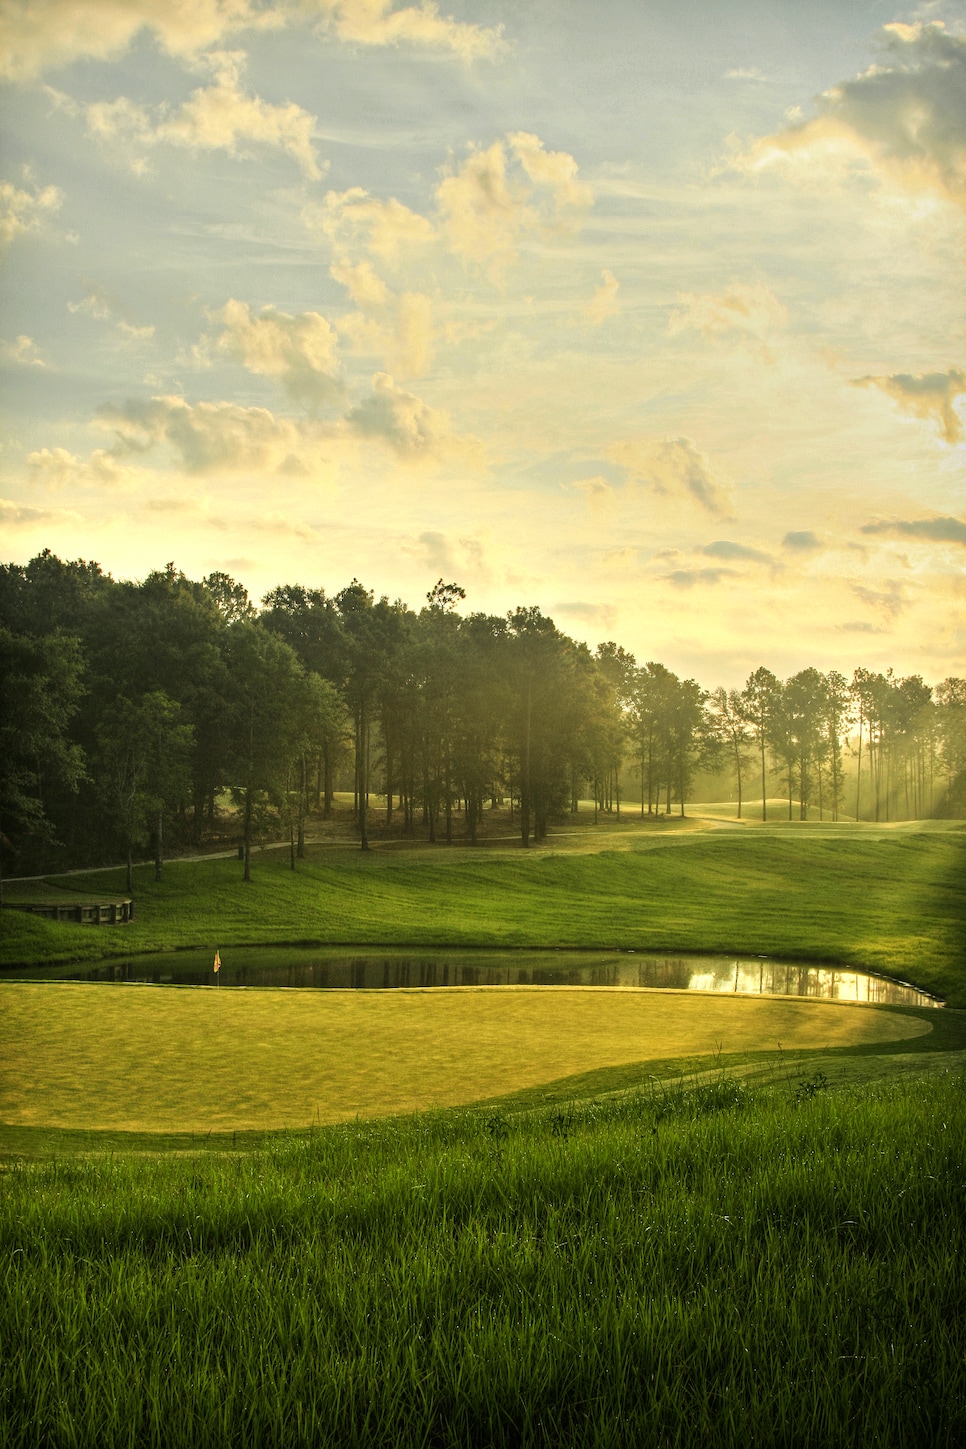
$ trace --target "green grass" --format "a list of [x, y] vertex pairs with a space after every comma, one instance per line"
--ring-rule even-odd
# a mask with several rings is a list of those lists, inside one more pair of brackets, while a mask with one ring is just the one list
[[413, 990], [368, 992], [267, 989], [247, 991], [124, 989], [95, 984], [3, 984], [0, 989], [0, 1121], [13, 1126], [144, 1132], [254, 1131], [463, 1104], [631, 1063], [645, 1071], [648, 1061], [770, 1049], [798, 1052], [893, 1043], [931, 1035], [937, 1010], [889, 1010], [795, 999], [587, 989]]
[[[214, 860], [166, 865], [164, 883], [155, 886], [149, 867], [136, 874], [137, 921], [124, 928], [59, 926], [4, 911], [0, 963], [6, 965], [101, 957], [191, 946], [284, 942], [406, 945], [574, 946], [770, 954], [791, 959], [847, 963], [909, 980], [959, 1006], [966, 1003], [966, 829], [807, 826], [698, 829], [690, 820], [683, 830], [627, 827], [594, 836], [592, 829], [563, 834], [545, 850], [381, 847], [366, 854], [346, 848], [314, 848], [293, 875], [281, 852], [257, 857], [251, 884], [244, 885], [237, 860]], [[123, 873], [99, 873], [58, 882], [81, 894], [123, 891]]]
[[493, 1109], [349, 1125], [280, 1140], [256, 1153], [106, 1159], [24, 1166], [0, 1176], [0, 1440], [10, 1449], [29, 1446], [212, 1445], [412, 1446], [847, 1445], [959, 1446], [966, 1437], [966, 1085], [962, 1076], [854, 1090], [754, 1090], [721, 1073], [701, 1084], [519, 1114]]
[[[594, 992], [229, 993], [3, 983], [0, 1062], [15, 1118], [0, 1130], [0, 1444], [20, 1446], [333, 1446], [742, 1446], [958, 1446], [966, 1441], [966, 1015], [966, 837], [962, 828], [707, 827], [691, 822], [561, 834], [545, 851], [317, 848], [293, 877], [279, 854], [258, 857], [250, 887], [233, 860], [167, 865], [161, 887], [139, 870], [131, 928], [59, 927], [4, 911], [0, 960], [24, 964], [168, 949], [286, 941], [393, 945], [588, 946], [741, 952], [854, 964], [902, 977], [950, 999], [945, 1011]], [[309, 1067], [345, 1111], [402, 1113], [307, 1130], [254, 1131], [306, 1111]], [[121, 893], [120, 874], [58, 881], [84, 894]], [[438, 1101], [477, 1099], [472, 1106], [406, 1115], [435, 1094]], [[186, 1095], [201, 1115], [177, 1131]]]

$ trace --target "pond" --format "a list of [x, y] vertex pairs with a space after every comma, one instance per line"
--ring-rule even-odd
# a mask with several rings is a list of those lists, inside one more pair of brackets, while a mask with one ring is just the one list
[[765, 957], [575, 950], [518, 951], [292, 947], [224, 948], [221, 970], [215, 975], [211, 951], [179, 951], [103, 963], [98, 966], [62, 966], [17, 970], [5, 979], [135, 983], [223, 988], [266, 987], [354, 990], [473, 987], [603, 987], [786, 996], [885, 1005], [942, 1006], [942, 1002], [908, 984], [856, 970], [811, 963], [791, 963]]

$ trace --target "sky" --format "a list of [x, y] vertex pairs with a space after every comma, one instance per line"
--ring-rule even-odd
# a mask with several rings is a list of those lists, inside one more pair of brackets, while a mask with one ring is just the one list
[[411, 5], [393, 0], [0, 0], [0, 352], [4, 444], [0, 453], [0, 557], [21, 564], [44, 548], [136, 580], [172, 561], [193, 579], [224, 570], [260, 599], [273, 585], [298, 582], [334, 594], [352, 580], [418, 609], [439, 577], [466, 589], [465, 610], [497, 613], [533, 604], [590, 647], [606, 639], [712, 687], [740, 685], [754, 668], [890, 669], [935, 683], [966, 668], [966, 10], [944, 0], [905, 7], [865, 0], [449, 0]]

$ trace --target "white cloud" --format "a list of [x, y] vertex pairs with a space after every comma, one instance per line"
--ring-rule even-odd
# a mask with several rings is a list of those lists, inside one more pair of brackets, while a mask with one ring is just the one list
[[5, 528], [13, 530], [28, 529], [52, 525], [75, 524], [80, 522], [79, 515], [71, 511], [56, 509], [41, 509], [20, 504], [8, 499], [0, 498], [0, 523]]
[[6, 341], [2, 345], [2, 350], [4, 355], [17, 365], [21, 366], [45, 368], [47, 364], [41, 356], [37, 345], [32, 338], [25, 334], [19, 334], [12, 343]]
[[68, 301], [67, 308], [71, 314], [80, 314], [89, 316], [98, 320], [107, 320], [111, 318], [113, 313], [113, 303], [106, 291], [93, 282], [89, 281], [84, 283], [85, 289], [85, 296], [80, 301]]
[[851, 156], [913, 188], [936, 189], [963, 206], [966, 201], [966, 35], [953, 35], [939, 20], [928, 23], [886, 25], [880, 35], [882, 60], [855, 78], [841, 82], [817, 98], [818, 116], [805, 120], [794, 119], [784, 130], [761, 139], [734, 163], [744, 170], [757, 171], [799, 159], [824, 172]]
[[428, 0], [420, 5], [394, 9], [393, 0], [301, 0], [300, 8], [307, 13], [318, 13], [340, 39], [362, 45], [377, 46], [407, 44], [452, 53], [466, 61], [495, 56], [503, 50], [502, 26], [488, 28], [439, 15], [437, 6]]
[[212, 47], [222, 45], [241, 31], [275, 29], [317, 17], [335, 37], [354, 44], [377, 46], [407, 44], [454, 55], [466, 61], [496, 56], [504, 50], [500, 26], [490, 28], [441, 16], [433, 2], [393, 9], [393, 0], [258, 0], [5, 0], [0, 19], [0, 76], [25, 82], [80, 59], [112, 60], [123, 54], [140, 34], [147, 31], [164, 52], [190, 62]]
[[707, 456], [687, 437], [661, 439], [627, 440], [616, 443], [607, 449], [608, 458], [627, 471], [630, 478], [660, 494], [685, 498], [711, 514], [722, 515], [728, 512], [730, 504], [726, 488], [714, 472]]
[[489, 582], [492, 578], [492, 572], [487, 562], [485, 544], [480, 538], [458, 537], [436, 530], [425, 530], [414, 540], [401, 543], [401, 551], [416, 559], [434, 576], [463, 581], [469, 578], [478, 582]]
[[85, 110], [89, 134], [104, 142], [120, 144], [131, 152], [134, 170], [143, 170], [143, 152], [163, 142], [190, 150], [224, 150], [228, 155], [246, 157], [248, 145], [276, 148], [290, 155], [309, 179], [319, 179], [323, 172], [313, 144], [317, 129], [317, 118], [294, 103], [276, 105], [241, 90], [239, 82], [245, 58], [241, 52], [217, 51], [204, 58], [215, 74], [214, 84], [198, 88], [172, 115], [159, 106], [154, 117], [143, 107], [126, 98], [90, 104]]
[[78, 301], [68, 301], [67, 308], [72, 315], [85, 315], [101, 321], [113, 322], [117, 330], [126, 342], [141, 342], [150, 340], [154, 336], [155, 326], [148, 324], [139, 324], [131, 320], [122, 305], [102, 287], [93, 281], [85, 280], [85, 296]]
[[0, 16], [0, 74], [12, 80], [30, 80], [47, 71], [84, 58], [107, 60], [121, 55], [142, 31], [149, 31], [164, 50], [176, 57], [190, 58], [241, 29], [254, 26], [264, 28], [282, 24], [282, 14], [270, 7], [257, 7], [248, 0], [6, 0]]
[[449, 452], [473, 451], [476, 440], [458, 439], [453, 433], [448, 414], [429, 406], [416, 396], [397, 386], [393, 378], [385, 373], [377, 373], [373, 378], [373, 392], [347, 414], [347, 423], [362, 436], [384, 441], [403, 459], [414, 460]]
[[966, 396], [966, 371], [953, 367], [947, 371], [922, 374], [897, 374], [882, 376], [867, 376], [853, 380], [853, 386], [874, 386], [884, 392], [896, 402], [902, 411], [936, 423], [944, 440], [952, 445], [963, 439], [963, 422], [954, 405], [959, 398]]
[[570, 485], [576, 491], [583, 493], [590, 510], [596, 515], [605, 516], [613, 511], [618, 497], [617, 491], [602, 475], [598, 475], [576, 481]]
[[677, 301], [683, 305], [671, 314], [667, 328], [672, 336], [690, 329], [708, 336], [738, 335], [751, 337], [762, 343], [770, 332], [785, 327], [787, 320], [786, 308], [763, 283], [747, 284], [734, 282], [721, 294], [679, 294]]
[[506, 139], [513, 154], [527, 176], [535, 186], [545, 188], [551, 197], [558, 214], [587, 209], [593, 205], [594, 195], [590, 186], [578, 180], [578, 166], [573, 156], [565, 152], [547, 152], [543, 143], [537, 135], [526, 132], [515, 132], [508, 135]]
[[612, 317], [620, 314], [621, 308], [619, 297], [620, 284], [611, 271], [604, 268], [601, 274], [602, 280], [591, 299], [583, 308], [583, 314], [592, 326], [599, 326]]
[[101, 449], [96, 450], [85, 461], [61, 447], [36, 449], [27, 456], [28, 471], [33, 482], [55, 488], [74, 490], [81, 488], [131, 489], [139, 479], [139, 472], [120, 461], [115, 453]]
[[484, 150], [473, 150], [459, 169], [441, 181], [436, 194], [443, 230], [452, 252], [485, 268], [496, 281], [515, 260], [521, 240], [526, 233], [549, 233], [571, 224], [594, 202], [591, 188], [577, 180], [577, 164], [567, 152], [546, 152], [538, 136], [523, 132], [511, 134]]
[[178, 396], [158, 396], [146, 401], [130, 400], [120, 407], [109, 405], [98, 410], [99, 420], [115, 432], [116, 442], [110, 454], [117, 457], [147, 452], [163, 442], [173, 448], [187, 472], [197, 474], [259, 470], [281, 473], [295, 471], [304, 466], [299, 453], [306, 442], [311, 442], [311, 434], [292, 420], [278, 418], [265, 408], [247, 407], [223, 401], [193, 404]]
[[339, 318], [336, 325], [340, 333], [358, 354], [378, 356], [387, 368], [406, 377], [419, 377], [429, 369], [436, 334], [432, 299], [425, 294], [412, 292], [397, 295], [388, 288], [369, 263], [364, 261], [354, 265], [345, 260], [330, 267], [330, 274], [347, 289], [360, 310]]
[[309, 227], [320, 230], [333, 245], [341, 248], [361, 246], [390, 264], [395, 263], [402, 248], [425, 245], [436, 238], [436, 230], [426, 218], [411, 210], [394, 198], [385, 202], [373, 197], [361, 187], [354, 187], [342, 192], [328, 191], [321, 204], [306, 206], [302, 217]]
[[321, 314], [311, 311], [292, 316], [268, 306], [254, 317], [247, 303], [231, 298], [220, 311], [209, 315], [224, 328], [213, 345], [255, 374], [276, 378], [292, 398], [302, 403], [318, 403], [338, 392], [338, 340], [334, 329]]
[[368, 261], [362, 261], [356, 264], [344, 259], [330, 266], [330, 275], [346, 289], [357, 306], [364, 311], [377, 311], [389, 308], [395, 299], [394, 294]]
[[62, 194], [56, 186], [50, 185], [38, 190], [28, 191], [9, 182], [0, 182], [0, 247], [5, 247], [18, 237], [38, 231], [47, 217], [58, 210], [62, 202]]

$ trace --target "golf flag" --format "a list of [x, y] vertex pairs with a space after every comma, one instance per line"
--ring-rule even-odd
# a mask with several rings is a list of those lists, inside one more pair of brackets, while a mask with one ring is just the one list
[[213, 967], [214, 972], [216, 973], [220, 970], [221, 964], [220, 952], [216, 948]]

